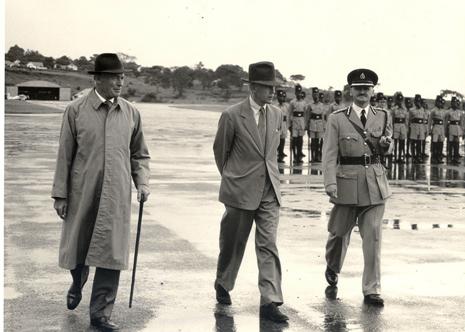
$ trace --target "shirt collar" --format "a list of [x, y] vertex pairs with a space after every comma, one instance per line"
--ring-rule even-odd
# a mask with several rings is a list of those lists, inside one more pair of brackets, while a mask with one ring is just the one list
[[[97, 96], [102, 102], [102, 103], [106, 101], [106, 99], [99, 94], [97, 90], [98, 89], [94, 89], [95, 92]], [[113, 103], [114, 103], [114, 98], [109, 99], [110, 102]]]
[[254, 113], [254, 115], [257, 115], [260, 110], [260, 109], [262, 106], [265, 110], [265, 112], [267, 108], [265, 107], [268, 105], [264, 104], [263, 106], [258, 105], [253, 99], [251, 95], [250, 94], [249, 100], [250, 98], [250, 105]]
[[353, 102], [351, 108], [355, 111], [358, 117], [360, 118], [362, 110], [364, 109], [365, 111], [365, 115], [368, 116], [368, 112], [370, 108], [370, 105], [368, 105], [364, 108], [359, 107], [359, 106], [354, 103]]

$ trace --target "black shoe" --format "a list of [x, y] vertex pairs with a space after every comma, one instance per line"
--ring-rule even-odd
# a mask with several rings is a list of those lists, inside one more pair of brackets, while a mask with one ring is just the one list
[[369, 294], [364, 296], [364, 303], [368, 305], [379, 306], [384, 306], [384, 301], [379, 294]]
[[283, 157], [287, 157], [288, 155], [284, 153], [283, 156]]
[[97, 318], [91, 319], [91, 325], [96, 328], [100, 331], [117, 331], [119, 330], [119, 326], [111, 321], [109, 318], [105, 317], [101, 317]]
[[270, 320], [274, 322], [281, 323], [287, 322], [288, 318], [285, 314], [281, 313], [278, 307], [275, 303], [271, 303], [264, 305], [260, 306], [260, 318], [262, 318]]
[[231, 298], [228, 291], [223, 288], [222, 286], [215, 282], [216, 298], [219, 304], [230, 305], [232, 304]]
[[334, 286], [337, 285], [338, 281], [338, 276], [336, 272], [335, 272], [327, 266], [325, 273], [325, 277], [327, 281], [330, 286]]
[[80, 286], [75, 285], [73, 280], [73, 282], [68, 291], [66, 299], [67, 304], [67, 308], [70, 310], [74, 310], [79, 304], [82, 298], [82, 289], [86, 282], [87, 282], [89, 271], [85, 272], [83, 276], [80, 277], [83, 278], [83, 279]]

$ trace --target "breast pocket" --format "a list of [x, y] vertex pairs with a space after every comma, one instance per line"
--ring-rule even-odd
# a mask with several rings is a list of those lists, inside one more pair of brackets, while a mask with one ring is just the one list
[[359, 144], [359, 136], [354, 133], [345, 133], [347, 134], [342, 134], [339, 138], [340, 154], [343, 156], [350, 156], [355, 152], [357, 147]]
[[342, 204], [349, 204], [353, 205], [358, 203], [357, 188], [357, 174], [347, 173], [341, 173], [336, 173], [337, 193], [337, 198], [335, 203]]

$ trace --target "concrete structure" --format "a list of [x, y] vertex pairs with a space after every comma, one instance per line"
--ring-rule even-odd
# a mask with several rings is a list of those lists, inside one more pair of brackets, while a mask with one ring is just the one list
[[66, 101], [71, 100], [71, 88], [64, 88], [55, 83], [46, 81], [28, 81], [19, 84], [15, 86], [6, 86], [6, 93], [13, 97], [18, 95], [23, 94], [27, 96], [32, 100], [55, 100]]

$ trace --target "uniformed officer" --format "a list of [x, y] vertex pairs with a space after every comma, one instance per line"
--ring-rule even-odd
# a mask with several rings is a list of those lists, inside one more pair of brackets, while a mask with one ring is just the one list
[[288, 156], [284, 153], [285, 141], [287, 136], [287, 132], [290, 126], [289, 123], [289, 107], [290, 109], [289, 103], [286, 102], [286, 95], [287, 97], [286, 91], [280, 89], [276, 91], [278, 103], [278, 108], [281, 110], [283, 117], [282, 116], [283, 122], [281, 127], [280, 138], [280, 143], [278, 147], [278, 162], [284, 162], [284, 157]]
[[312, 162], [321, 162], [321, 157], [323, 141], [325, 125], [325, 116], [327, 112], [327, 106], [321, 102], [319, 90], [316, 86], [312, 90], [312, 94], [313, 102], [307, 105], [307, 115], [308, 117], [307, 122], [308, 136], [310, 141], [311, 159]]
[[463, 129], [464, 121], [464, 117], [459, 107], [458, 99], [454, 95], [451, 99], [451, 106], [449, 110], [445, 113], [445, 124], [446, 136], [449, 144], [448, 159], [450, 159], [451, 163], [456, 165], [460, 164], [459, 155], [459, 151], [460, 139], [464, 134]]
[[409, 111], [409, 135], [411, 147], [412, 159], [414, 163], [423, 163], [422, 150], [422, 144], [426, 138], [426, 128], [424, 124], [425, 120], [425, 112], [421, 105], [421, 96], [417, 94], [414, 101], [416, 107], [412, 107], [410, 98], [406, 98], [405, 102], [406, 106]]
[[296, 99], [295, 99], [290, 102], [289, 117], [289, 121], [291, 133], [291, 142], [293, 154], [293, 163], [301, 163], [304, 156], [302, 151], [303, 147], [303, 137], [305, 133], [306, 119], [306, 112], [305, 93], [300, 85], [296, 85], [295, 90]]
[[362, 288], [366, 304], [382, 306], [384, 302], [381, 296], [380, 270], [381, 229], [386, 199], [391, 196], [385, 169], [380, 162], [380, 155], [384, 154], [391, 146], [392, 124], [386, 111], [369, 105], [370, 98], [373, 94], [373, 87], [377, 84], [378, 78], [375, 72], [367, 69], [358, 69], [349, 73], [347, 78], [354, 104], [346, 108], [329, 115], [323, 152], [323, 165], [325, 190], [334, 205], [331, 212], [328, 225], [329, 234], [326, 247], [326, 256], [327, 268], [324, 275], [331, 287], [338, 283], [338, 275], [343, 265], [353, 227], [358, 224], [362, 241], [364, 264]]
[[381, 92], [379, 92], [378, 94], [377, 92], [376, 99], [377, 103], [377, 107], [380, 108], [387, 110], [387, 106], [386, 99], [385, 95]]
[[324, 100], [324, 96], [325, 98], [324, 92], [319, 92], [319, 101], [324, 104], [325, 103]]
[[372, 107], [376, 107], [377, 105], [377, 101], [376, 96], [373, 95], [370, 99], [370, 104]]
[[390, 110], [392, 109], [393, 99], [393, 97], [392, 96], [388, 96], [387, 99], [387, 109]]
[[429, 131], [431, 134], [431, 164], [439, 164], [443, 163], [443, 157], [442, 153], [445, 136], [445, 126], [444, 121], [445, 113], [443, 109], [444, 101], [442, 97], [438, 95], [435, 101], [435, 107], [431, 110], [430, 114], [429, 123]]
[[403, 97], [402, 93], [397, 93], [396, 98], [395, 104], [392, 108], [392, 117], [394, 125], [394, 131], [393, 135], [394, 139], [394, 156], [395, 162], [400, 163], [405, 163], [405, 141], [407, 137], [408, 131], [408, 114], [407, 110], [403, 107]]
[[420, 94], [416, 94], [414, 99], [418, 99], [419, 103], [423, 109], [424, 111], [424, 119], [425, 135], [426, 135], [425, 139], [421, 143], [421, 152], [422, 160], [425, 161], [429, 158], [429, 154], [426, 153], [426, 140], [429, 135], [430, 135], [429, 128], [429, 122], [430, 110], [428, 109], [428, 105], [424, 99], [422, 98]]

